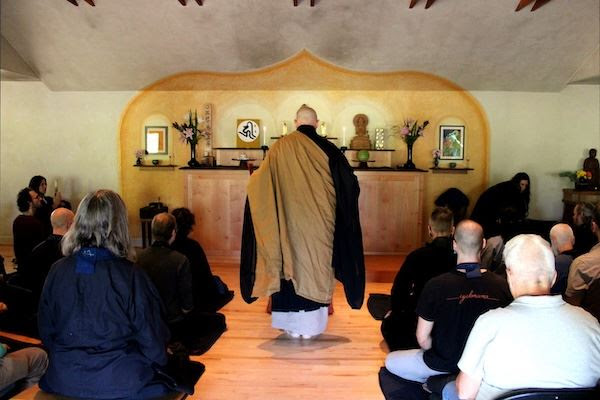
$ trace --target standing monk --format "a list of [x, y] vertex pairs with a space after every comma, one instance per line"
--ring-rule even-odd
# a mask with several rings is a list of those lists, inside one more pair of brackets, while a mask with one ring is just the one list
[[325, 331], [328, 317], [327, 311], [332, 298], [335, 278], [343, 283], [347, 300], [352, 308], [359, 309], [364, 301], [365, 273], [362, 240], [358, 209], [359, 188], [357, 179], [344, 156], [336, 146], [316, 133], [319, 122], [315, 110], [303, 104], [296, 114], [296, 131], [278, 140], [267, 154], [260, 167], [249, 179], [242, 241], [240, 282], [242, 295], [246, 302], [251, 303], [259, 297], [272, 295], [272, 326], [285, 331], [292, 337], [310, 338]]

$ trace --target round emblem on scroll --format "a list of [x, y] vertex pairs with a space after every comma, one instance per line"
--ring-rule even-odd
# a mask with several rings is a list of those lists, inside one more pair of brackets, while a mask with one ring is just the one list
[[255, 141], [259, 136], [260, 131], [258, 123], [252, 120], [244, 120], [240, 121], [237, 127], [237, 132], [238, 138], [244, 142], [248, 142], [249, 143]]

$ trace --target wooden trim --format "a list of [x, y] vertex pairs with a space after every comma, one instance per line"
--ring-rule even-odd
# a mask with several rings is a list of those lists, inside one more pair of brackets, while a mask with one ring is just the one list
[[515, 11], [516, 12], [520, 11], [523, 8], [530, 4], [536, 0], [520, 0]]
[[425, 9], [428, 9], [429, 8], [434, 4], [435, 0], [427, 0], [427, 2], [425, 6]]
[[535, 11], [549, 2], [551, 0], [537, 0], [535, 4], [533, 6], [531, 10], [531, 12]]

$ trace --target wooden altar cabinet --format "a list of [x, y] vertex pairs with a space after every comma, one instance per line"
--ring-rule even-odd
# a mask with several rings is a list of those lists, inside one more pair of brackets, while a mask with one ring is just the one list
[[[364, 248], [366, 254], [407, 254], [421, 245], [423, 234], [423, 198], [424, 174], [420, 172], [410, 172], [385, 169], [383, 170], [355, 170], [361, 189], [359, 205]], [[195, 215], [197, 221], [192, 236], [201, 243], [208, 256], [240, 257], [241, 237], [247, 183], [249, 175], [247, 170], [219, 168], [217, 169], [187, 170], [185, 174], [185, 204]]]

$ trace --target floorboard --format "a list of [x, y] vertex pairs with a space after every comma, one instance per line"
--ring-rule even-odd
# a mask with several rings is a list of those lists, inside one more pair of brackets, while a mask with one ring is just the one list
[[[219, 275], [236, 292], [236, 296], [222, 311], [227, 317], [228, 329], [214, 346], [204, 355], [191, 357], [206, 364], [206, 371], [196, 386], [196, 393], [190, 399], [227, 400], [279, 399], [283, 400], [316, 399], [372, 400], [383, 399], [378, 384], [378, 371], [385, 359], [386, 351], [379, 329], [380, 324], [369, 315], [365, 304], [369, 293], [389, 293], [391, 282], [402, 261], [402, 257], [380, 256], [367, 256], [366, 260], [367, 266], [367, 286], [364, 306], [359, 310], [353, 310], [346, 304], [342, 285], [337, 283], [334, 295], [334, 313], [330, 318], [326, 333], [312, 340], [291, 339], [270, 326], [270, 315], [266, 313], [267, 299], [260, 299], [252, 304], [246, 304], [239, 294], [239, 277], [237, 263], [220, 261], [211, 264], [214, 273]], [[7, 246], [0, 246], [0, 253], [5, 256], [7, 269], [10, 269], [11, 251]], [[31, 390], [16, 398], [25, 399], [35, 399], [35, 391]]]

